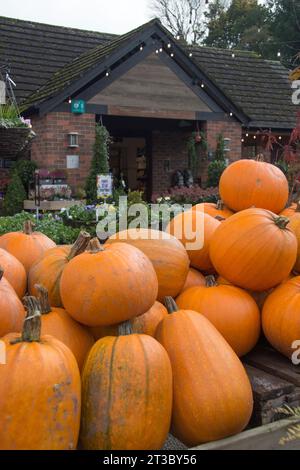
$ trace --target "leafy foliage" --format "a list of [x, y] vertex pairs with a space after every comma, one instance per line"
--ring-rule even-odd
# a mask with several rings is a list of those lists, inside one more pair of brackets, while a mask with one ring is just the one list
[[217, 146], [214, 157], [215, 159], [216, 160], [221, 161], [225, 161], [225, 141], [223, 135], [224, 134], [219, 134], [217, 140]]
[[17, 171], [14, 171], [4, 199], [3, 205], [4, 213], [7, 215], [13, 215], [23, 210], [23, 202], [26, 198], [26, 191]]
[[29, 160], [18, 160], [15, 165], [14, 169], [18, 174], [27, 192], [29, 191], [30, 184], [33, 183], [34, 179], [34, 173], [37, 168], [37, 164], [33, 161]]
[[214, 187], [218, 186], [220, 178], [222, 174], [226, 167], [226, 164], [224, 160], [213, 160], [208, 166], [208, 177], [207, 186], [210, 187]]
[[88, 202], [95, 202], [97, 199], [97, 175], [102, 174], [107, 174], [109, 171], [109, 151], [110, 137], [108, 132], [105, 126], [97, 124], [96, 127], [96, 133], [95, 142], [93, 150], [93, 159], [92, 159], [90, 172], [86, 182], [85, 190]]

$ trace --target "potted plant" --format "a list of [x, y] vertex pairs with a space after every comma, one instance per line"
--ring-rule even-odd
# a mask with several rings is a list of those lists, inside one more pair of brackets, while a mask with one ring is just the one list
[[9, 103], [4, 105], [0, 105], [0, 139], [1, 143], [0, 150], [0, 157], [13, 158], [28, 146], [35, 135], [31, 128], [30, 120], [26, 120], [19, 115], [18, 111], [14, 105]]

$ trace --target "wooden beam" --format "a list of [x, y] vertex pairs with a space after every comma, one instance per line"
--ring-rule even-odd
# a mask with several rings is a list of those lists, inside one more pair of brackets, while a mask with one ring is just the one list
[[137, 117], [159, 118], [168, 119], [177, 119], [196, 120], [196, 113], [192, 111], [176, 110], [160, 110], [144, 108], [133, 107], [127, 106], [120, 106], [108, 105], [108, 115], [120, 116]]

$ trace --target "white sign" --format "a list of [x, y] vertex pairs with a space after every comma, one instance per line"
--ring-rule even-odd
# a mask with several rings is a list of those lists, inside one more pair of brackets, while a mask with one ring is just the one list
[[6, 90], [5, 83], [4, 81], [0, 81], [0, 105], [6, 103]]
[[113, 189], [113, 180], [112, 175], [108, 174], [102, 174], [97, 176], [97, 198], [104, 198], [112, 195]]
[[67, 169], [78, 169], [79, 167], [79, 155], [67, 155]]

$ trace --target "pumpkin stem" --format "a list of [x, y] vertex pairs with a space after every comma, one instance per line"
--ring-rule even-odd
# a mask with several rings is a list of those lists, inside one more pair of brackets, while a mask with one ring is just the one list
[[255, 160], [259, 162], [264, 162], [264, 157], [263, 153], [261, 153], [257, 155]]
[[214, 217], [215, 219], [221, 222], [225, 220], [225, 218], [219, 215], [218, 215]]
[[277, 226], [281, 229], [285, 229], [289, 223], [290, 222], [288, 218], [283, 216], [279, 216], [275, 218], [274, 217], [274, 221]]
[[2, 267], [0, 267], [0, 280], [1, 280], [4, 274], [4, 271]]
[[87, 247], [91, 238], [90, 234], [84, 231], [81, 231], [77, 239], [71, 248], [70, 252], [67, 258], [68, 262], [69, 261], [86, 250]]
[[295, 212], [300, 212], [300, 200], [298, 200], [296, 204], [296, 207]]
[[24, 223], [23, 228], [23, 232], [28, 235], [31, 235], [33, 231], [33, 227], [34, 225], [32, 221], [30, 220], [26, 220]]
[[125, 335], [129, 335], [133, 334], [133, 331], [131, 321], [126, 321], [122, 323], [118, 326], [118, 335], [121, 336]]
[[221, 200], [222, 199], [218, 200], [216, 204], [216, 208], [219, 210], [223, 210], [225, 205], [223, 201]]
[[48, 290], [42, 285], [40, 284], [35, 284], [35, 288], [38, 292], [38, 298], [40, 305], [41, 315], [51, 313], [51, 308], [49, 300]]
[[11, 344], [14, 344], [22, 342], [39, 342], [41, 333], [41, 310], [39, 302], [36, 298], [31, 296], [26, 296], [28, 297], [24, 297], [23, 301], [27, 311], [26, 317], [24, 321], [21, 337], [15, 340], [11, 341]]
[[166, 296], [164, 299], [164, 303], [167, 309], [169, 314], [171, 314], [177, 311], [178, 311], [178, 307], [174, 299], [170, 296]]
[[214, 275], [209, 275], [205, 277], [205, 283], [206, 287], [214, 287], [218, 285], [218, 284], [216, 280]]
[[104, 251], [104, 249], [101, 245], [97, 237], [94, 238], [90, 240], [88, 245], [87, 250], [92, 253], [97, 253], [101, 251]]

